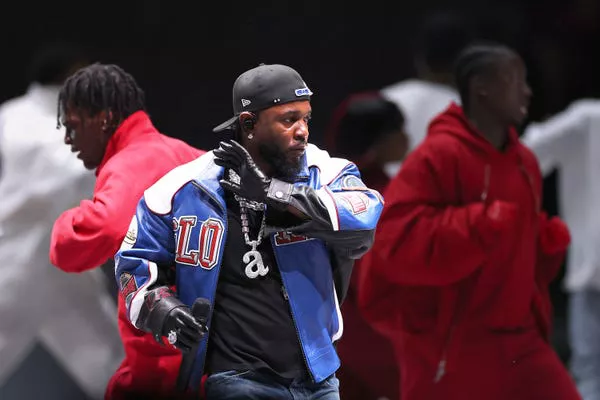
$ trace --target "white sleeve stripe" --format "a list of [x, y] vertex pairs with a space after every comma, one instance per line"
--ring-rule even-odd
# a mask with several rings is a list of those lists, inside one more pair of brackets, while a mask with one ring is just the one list
[[321, 200], [325, 205], [328, 211], [333, 228], [334, 232], [339, 230], [339, 218], [337, 208], [335, 202], [331, 193], [328, 188], [324, 186], [316, 191]]
[[335, 284], [334, 283], [333, 291], [338, 321], [338, 330], [334, 334], [332, 337], [332, 342], [334, 342], [338, 340], [342, 337], [344, 329], [343, 317], [341, 311], [338, 300], [337, 293], [335, 288]]
[[149, 277], [146, 283], [139, 288], [137, 292], [134, 296], [131, 302], [129, 309], [129, 319], [132, 323], [135, 326], [139, 329], [142, 329], [137, 324], [140, 311], [144, 301], [145, 296], [148, 291], [148, 287], [155, 283], [158, 275], [158, 269], [156, 263], [148, 261]]

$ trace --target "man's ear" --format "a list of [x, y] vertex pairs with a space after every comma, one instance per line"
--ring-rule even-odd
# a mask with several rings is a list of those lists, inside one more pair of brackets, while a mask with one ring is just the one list
[[240, 126], [243, 132], [247, 133], [251, 132], [254, 128], [256, 123], [256, 116], [254, 113], [245, 111], [247, 112], [242, 112], [239, 116], [239, 120]]
[[117, 128], [116, 123], [114, 119], [112, 111], [110, 110], [103, 110], [98, 113], [96, 117], [97, 118], [103, 132], [111, 133]]
[[481, 97], [487, 97], [489, 93], [488, 84], [489, 79], [483, 75], [479, 75], [472, 78], [471, 85], [471, 90], [476, 96]]

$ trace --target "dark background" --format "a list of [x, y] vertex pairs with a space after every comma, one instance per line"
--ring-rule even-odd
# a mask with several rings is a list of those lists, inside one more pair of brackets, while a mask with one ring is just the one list
[[550, 0], [546, 1], [488, 0], [456, 0], [452, 2], [442, 0], [349, 2], [336, 4], [324, 1], [279, 1], [267, 3], [224, 1], [212, 2], [120, 1], [110, 0], [95, 3], [67, 1], [49, 2], [34, 6], [29, 1], [11, 5], [16, 11], [5, 14], [0, 28], [5, 48], [0, 67], [0, 101], [19, 94], [27, 85], [23, 72], [34, 50], [43, 43], [58, 38], [72, 40], [87, 47], [93, 60], [118, 64], [134, 75], [147, 94], [148, 108], [157, 126], [168, 135], [179, 137], [200, 147], [212, 148], [217, 142], [210, 129], [231, 115], [231, 84], [240, 73], [263, 62], [288, 64], [297, 69], [314, 92], [311, 140], [318, 145], [332, 110], [348, 93], [366, 89], [377, 89], [412, 75], [411, 45], [420, 21], [428, 12], [443, 8], [464, 11], [480, 26], [483, 37], [502, 41], [516, 48], [524, 57], [530, 69], [530, 80], [535, 92], [532, 107], [532, 118], [537, 119], [561, 109], [576, 97], [597, 94], [599, 86], [593, 43], [598, 40], [598, 0]]
[[[311, 142], [321, 146], [323, 134], [334, 107], [351, 92], [376, 89], [413, 76], [412, 41], [422, 18], [429, 12], [442, 8], [465, 11], [481, 29], [481, 37], [505, 42], [522, 54], [529, 68], [529, 79], [534, 91], [530, 119], [539, 120], [559, 111], [576, 98], [598, 96], [600, 88], [595, 44], [599, 43], [600, 1], [596, 0], [488, 0], [445, 0], [341, 2], [315, 1], [238, 2], [232, 1], [208, 2], [124, 1], [109, 0], [100, 2], [61, 1], [40, 3], [24, 2], [12, 4], [4, 10], [0, 33], [3, 40], [3, 56], [0, 62], [0, 102], [23, 93], [27, 86], [25, 70], [35, 48], [57, 39], [66, 39], [85, 46], [94, 61], [118, 64], [134, 76], [146, 93], [148, 109], [157, 127], [165, 133], [206, 149], [214, 147], [218, 140], [210, 129], [231, 116], [231, 85], [240, 73], [263, 62], [288, 64], [298, 70], [315, 94], [312, 103]], [[9, 384], [0, 389], [0, 397], [8, 399], [11, 393], [23, 393], [23, 378], [43, 372], [54, 387], [71, 388], [58, 368], [42, 367], [52, 364], [44, 350], [37, 348]], [[556, 310], [555, 345], [564, 361], [569, 360], [564, 325], [566, 295], [559, 279], [552, 287]], [[545, 179], [545, 207], [552, 215], [557, 213], [555, 183], [560, 177], [555, 174]], [[46, 398], [51, 398], [50, 386], [46, 386]]]

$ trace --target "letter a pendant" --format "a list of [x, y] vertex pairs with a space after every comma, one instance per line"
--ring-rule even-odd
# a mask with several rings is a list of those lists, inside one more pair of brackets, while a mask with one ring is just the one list
[[244, 254], [243, 258], [243, 262], [246, 264], [245, 273], [247, 277], [253, 279], [259, 276], [264, 276], [269, 272], [269, 267], [264, 265], [262, 257], [260, 253], [256, 248], [257, 247], [255, 243], [252, 244], [252, 249]]

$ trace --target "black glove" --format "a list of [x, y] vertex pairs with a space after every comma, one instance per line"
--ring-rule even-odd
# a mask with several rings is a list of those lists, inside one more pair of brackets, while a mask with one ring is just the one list
[[166, 336], [169, 343], [184, 352], [189, 352], [202, 338], [207, 331], [206, 327], [197, 321], [192, 314], [189, 308], [178, 299], [173, 294], [167, 287], [160, 287], [147, 293], [143, 307], [147, 308], [140, 313], [141, 318], [143, 313], [147, 316], [142, 321], [143, 328], [153, 334], [156, 341], [162, 344], [162, 336]]
[[215, 156], [215, 163], [233, 171], [240, 177], [236, 178], [226, 177], [220, 181], [222, 187], [248, 200], [264, 202], [271, 181], [260, 169], [254, 162], [252, 158], [245, 148], [241, 146], [238, 142], [232, 140], [228, 142], [221, 142], [220, 147], [213, 152]]

